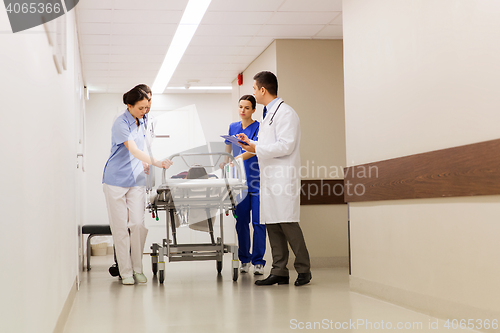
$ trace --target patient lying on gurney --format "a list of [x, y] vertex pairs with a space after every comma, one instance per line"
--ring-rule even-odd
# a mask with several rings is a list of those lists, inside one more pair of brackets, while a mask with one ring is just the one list
[[[218, 209], [214, 208], [182, 208], [180, 209], [176, 206], [174, 210], [175, 227], [177, 228], [182, 225], [188, 225], [190, 229], [206, 232], [210, 231], [207, 212], [209, 211], [213, 226], [216, 220], [216, 214]], [[217, 179], [218, 177], [212, 174], [208, 174], [203, 166], [193, 165], [188, 171], [180, 173], [170, 178], [175, 179]], [[161, 205], [162, 202], [169, 203], [173, 202], [175, 206], [175, 198], [173, 199], [169, 188], [161, 189], [163, 190], [158, 189], [158, 194], [153, 196], [151, 201]], [[194, 199], [197, 198], [204, 198], [212, 194], [213, 190], [208, 187], [207, 188], [195, 189], [190, 189], [187, 197]]]

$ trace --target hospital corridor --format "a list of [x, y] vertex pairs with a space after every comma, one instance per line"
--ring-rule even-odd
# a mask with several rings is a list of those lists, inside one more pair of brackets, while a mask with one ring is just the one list
[[445, 330], [446, 321], [367, 296], [349, 290], [348, 271], [344, 268], [323, 268], [314, 270], [314, 283], [307, 287], [297, 288], [290, 286], [273, 286], [262, 289], [254, 285], [255, 278], [252, 273], [243, 276], [234, 284], [227, 269], [220, 276], [215, 273], [213, 262], [194, 263], [173, 263], [166, 275], [165, 285], [160, 285], [150, 272], [148, 276], [149, 282], [145, 285], [137, 285], [133, 288], [123, 288], [118, 279], [111, 281], [107, 269], [113, 262], [112, 256], [92, 258], [92, 272], [85, 275], [64, 329], [63, 333], [98, 332], [245, 332], [327, 331], [368, 332], [392, 328], [404, 331], [435, 332], [438, 326]]
[[350, 332], [500, 332], [500, 93], [500, 0], [65, 0], [5, 0], [0, 12], [0, 106], [5, 125], [1, 131], [0, 264], [0, 333], [265, 332], [329, 331]]

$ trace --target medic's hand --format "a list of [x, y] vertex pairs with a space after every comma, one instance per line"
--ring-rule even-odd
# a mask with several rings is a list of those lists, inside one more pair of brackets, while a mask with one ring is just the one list
[[229, 164], [230, 167], [233, 167], [234, 166], [232, 160], [231, 162], [227, 163], [229, 162], [223, 162], [219, 164], [219, 167], [222, 169], [224, 169], [225, 165]]
[[[239, 133], [241, 134], [236, 134], [236, 136], [239, 140], [243, 141], [248, 145], [250, 141], [247, 135], [243, 133]], [[240, 145], [242, 145], [241, 142]]]
[[162, 161], [161, 164], [162, 168], [167, 169], [172, 165], [173, 165], [172, 161], [171, 161], [167, 159], [166, 159]]
[[244, 144], [240, 143], [240, 146], [245, 150], [251, 153], [255, 153], [255, 144], [251, 143], [250, 139], [243, 133], [241, 133], [236, 135], [237, 136], [239, 140], [243, 141], [247, 144]]
[[167, 169], [173, 164], [170, 160], [166, 159], [162, 161], [155, 161], [154, 165], [160, 168]]
[[149, 164], [148, 164], [144, 162], [142, 162], [145, 174], [148, 175], [149, 175], [149, 173], [150, 169]]

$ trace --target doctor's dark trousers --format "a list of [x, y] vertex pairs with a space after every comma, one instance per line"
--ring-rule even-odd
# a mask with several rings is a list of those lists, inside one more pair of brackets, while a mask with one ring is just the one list
[[273, 260], [272, 268], [270, 273], [279, 276], [289, 276], [288, 268], [287, 267], [289, 255], [288, 244], [289, 244], [295, 256], [294, 269], [299, 273], [310, 273], [310, 258], [303, 235], [303, 234], [298, 222], [287, 222], [285, 223], [269, 223], [266, 225], [270, 243]]
[[[236, 207], [236, 213], [237, 217], [236, 228], [238, 239], [238, 254], [239, 260], [243, 263], [247, 263], [251, 262], [254, 265], [260, 264], [265, 265], [266, 262], [263, 258], [266, 247], [266, 224], [259, 224], [260, 208], [260, 197], [258, 193], [247, 193], [243, 200], [239, 201]], [[253, 234], [253, 240], [252, 253], [250, 253], [251, 242], [249, 225], [252, 220]]]

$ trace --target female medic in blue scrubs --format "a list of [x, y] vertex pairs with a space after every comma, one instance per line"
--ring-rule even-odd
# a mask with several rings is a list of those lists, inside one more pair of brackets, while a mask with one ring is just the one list
[[114, 242], [119, 271], [124, 285], [133, 285], [135, 282], [144, 284], [147, 280], [143, 272], [142, 260], [144, 245], [148, 231], [144, 224], [145, 204], [145, 189], [146, 181], [143, 162], [148, 165], [153, 165], [160, 168], [168, 168], [173, 164], [168, 160], [160, 161], [156, 160], [143, 151], [145, 139], [143, 117], [149, 109], [150, 95], [139, 87], [135, 87], [123, 95], [123, 101], [127, 108], [115, 121], [112, 128], [110, 155], [103, 172], [103, 190], [105, 195], [112, 234]]
[[[248, 194], [237, 204], [236, 211], [237, 218], [236, 227], [238, 238], [238, 255], [241, 262], [240, 273], [248, 273], [252, 263], [254, 266], [254, 275], [262, 275], [264, 272], [264, 267], [266, 262], [263, 258], [266, 247], [266, 228], [265, 224], [260, 224], [259, 214], [260, 198], [259, 194], [260, 186], [260, 174], [257, 157], [253, 154], [244, 151], [241, 147], [226, 141], [226, 151], [231, 153], [231, 144], [233, 157], [240, 157], [244, 160], [244, 164], [248, 186]], [[256, 101], [253, 95], [243, 95], [239, 101], [239, 114], [241, 121], [230, 124], [229, 131], [229, 135], [234, 135], [242, 133], [246, 134], [251, 140], [257, 140], [259, 129], [259, 123], [251, 118], [256, 109]], [[251, 244], [249, 222], [252, 221], [253, 233], [253, 247], [250, 253]]]

